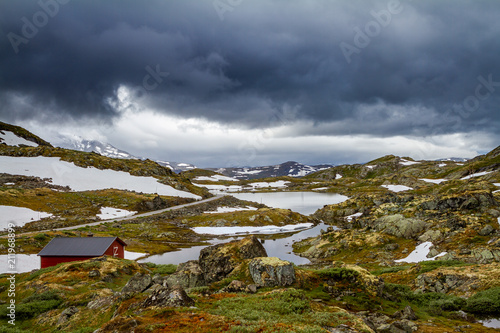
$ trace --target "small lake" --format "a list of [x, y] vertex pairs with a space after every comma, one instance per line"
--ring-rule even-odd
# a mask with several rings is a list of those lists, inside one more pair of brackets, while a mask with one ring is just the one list
[[336, 204], [346, 201], [348, 197], [343, 195], [332, 193], [300, 192], [265, 192], [261, 193], [227, 193], [241, 200], [253, 201], [264, 204], [270, 207], [277, 208], [288, 209], [306, 215], [311, 215], [317, 210], [325, 205]]
[[[294, 254], [292, 247], [293, 243], [320, 234], [320, 230], [325, 230], [330, 226], [322, 223], [312, 228], [293, 233], [287, 233], [288, 236], [277, 239], [263, 239], [257, 235], [260, 238], [263, 245], [266, 250], [269, 257], [275, 257], [292, 262], [297, 265], [307, 264], [311, 262], [307, 259]], [[207, 246], [196, 246], [190, 248], [182, 249], [178, 251], [164, 253], [139, 260], [138, 262], [151, 262], [157, 264], [179, 264], [191, 260], [198, 260], [200, 251]], [[219, 244], [246, 237], [247, 235], [223, 239], [216, 239], [211, 242], [211, 245]]]
[[[317, 210], [325, 205], [336, 204], [346, 201], [348, 197], [343, 195], [332, 193], [298, 192], [267, 192], [263, 193], [231, 193], [229, 194], [241, 200], [252, 201], [265, 204], [269, 207], [287, 209], [306, 215], [312, 214]], [[294, 242], [319, 235], [321, 230], [326, 230], [329, 226], [322, 223], [312, 228], [293, 233], [287, 232], [288, 236], [272, 240], [259, 236], [267, 252], [269, 257], [275, 257], [292, 262], [298, 265], [311, 263], [308, 259], [294, 254], [292, 246]], [[200, 252], [205, 246], [194, 247], [152, 256], [141, 260], [138, 262], [150, 262], [158, 264], [177, 264], [192, 260], [197, 260]], [[240, 235], [242, 236], [214, 240], [210, 243], [213, 245], [227, 242], [234, 239], [240, 239], [248, 235]]]

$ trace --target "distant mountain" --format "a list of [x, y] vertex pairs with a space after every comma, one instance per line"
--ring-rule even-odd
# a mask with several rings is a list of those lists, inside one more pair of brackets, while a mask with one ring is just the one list
[[94, 152], [104, 156], [112, 158], [129, 159], [142, 159], [124, 151], [119, 149], [110, 144], [101, 142], [96, 140], [90, 140], [76, 139], [77, 138], [65, 140], [61, 145], [63, 149], [64, 148], [81, 151], [88, 152]]
[[248, 180], [253, 179], [284, 176], [297, 177], [307, 176], [308, 174], [333, 167], [334, 166], [328, 164], [311, 166], [292, 161], [290, 161], [278, 165], [270, 166], [252, 167], [228, 168], [210, 169], [226, 176], [241, 179], [246, 179]]
[[[123, 150], [119, 149], [108, 143], [104, 143], [96, 140], [86, 140], [79, 138], [64, 138], [62, 142], [59, 145], [63, 148], [88, 152], [94, 152], [106, 157], [124, 159], [139, 159], [143, 160], [147, 158], [144, 157], [137, 157]], [[197, 168], [193, 165], [188, 163], [156, 160], [157, 163], [168, 168], [177, 173]]]

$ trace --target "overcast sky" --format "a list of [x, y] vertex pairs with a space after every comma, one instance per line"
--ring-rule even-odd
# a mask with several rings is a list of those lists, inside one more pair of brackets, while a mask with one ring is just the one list
[[117, 0], [14, 0], [0, 0], [0, 120], [24, 126], [43, 138], [57, 144], [60, 135], [78, 136], [108, 142], [135, 155], [165, 160], [189, 162], [202, 167], [213, 167], [275, 164], [290, 160], [308, 164], [365, 162], [389, 153], [423, 160], [447, 157], [472, 157], [500, 146], [500, 2], [493, 0], [474, 1], [448, 0], [395, 1], [327, 0], [159, 0], [139, 1]]

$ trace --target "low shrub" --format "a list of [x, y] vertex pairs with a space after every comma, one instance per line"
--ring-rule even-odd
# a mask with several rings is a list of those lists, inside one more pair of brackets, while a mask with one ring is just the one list
[[473, 313], [480, 314], [500, 314], [500, 287], [496, 287], [483, 291], [477, 293], [473, 296], [468, 299], [466, 306], [466, 311]]

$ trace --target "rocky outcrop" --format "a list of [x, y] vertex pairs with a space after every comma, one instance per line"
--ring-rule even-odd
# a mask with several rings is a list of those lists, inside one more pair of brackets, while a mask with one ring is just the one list
[[397, 237], [401, 237], [407, 239], [413, 239], [421, 235], [421, 233], [428, 227], [427, 223], [421, 220], [414, 218], [406, 218], [400, 214], [391, 215], [382, 217], [376, 220], [374, 227], [377, 231], [383, 232]]
[[169, 285], [180, 285], [184, 288], [192, 288], [196, 287], [205, 286], [206, 282], [198, 261], [193, 260], [185, 263], [180, 264], [177, 268], [176, 272], [166, 278], [166, 283]]
[[172, 287], [164, 286], [156, 290], [142, 303], [142, 307], [144, 308], [152, 306], [168, 307], [192, 306], [195, 304], [194, 300], [189, 297], [181, 286], [177, 285]]
[[455, 291], [459, 293], [469, 293], [479, 288], [481, 280], [478, 276], [468, 274], [452, 273], [442, 273], [440, 272], [436, 274], [432, 273], [420, 274], [415, 281], [415, 286], [419, 292], [430, 292], [447, 293], [451, 291]]
[[131, 294], [140, 293], [146, 290], [152, 283], [152, 279], [150, 275], [141, 273], [136, 273], [127, 283], [122, 289], [121, 292], [124, 294]]
[[483, 210], [485, 211], [498, 205], [498, 204], [492, 194], [487, 191], [478, 191], [475, 193], [471, 193], [453, 196], [445, 197], [439, 199], [437, 198], [423, 203], [419, 206], [425, 210], [437, 210], [441, 211], [450, 210]]
[[233, 280], [229, 285], [221, 289], [220, 292], [229, 293], [245, 292], [250, 293], [256, 293], [257, 289], [257, 285], [253, 284], [247, 285], [243, 282], [238, 280]]
[[226, 277], [233, 271], [235, 267], [245, 259], [252, 259], [258, 257], [267, 257], [267, 252], [257, 237], [251, 236], [238, 241], [234, 241], [224, 244], [220, 244], [208, 247], [204, 249], [200, 252], [199, 265], [207, 283], [217, 282]]
[[281, 260], [275, 257], [264, 257], [262, 258], [256, 258], [250, 261], [248, 269], [253, 280], [257, 285], [266, 287], [283, 286], [289, 286], [295, 282], [295, 271], [294, 267], [290, 262]]

